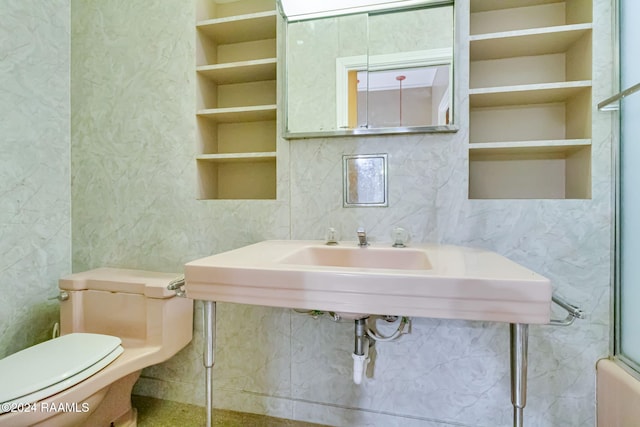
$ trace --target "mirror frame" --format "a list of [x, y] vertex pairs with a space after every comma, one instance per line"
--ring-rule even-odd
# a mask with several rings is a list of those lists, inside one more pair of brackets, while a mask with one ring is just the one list
[[340, 6], [336, 7], [336, 1], [329, 1], [329, 8], [317, 8], [317, 1], [310, 7], [308, 2], [305, 6], [309, 8], [302, 7], [303, 12], [287, 17], [283, 3], [289, 3], [298, 2], [301, 0], [277, 0], [277, 5], [282, 16], [286, 20], [290, 22], [295, 22], [314, 19], [318, 18], [333, 17], [344, 15], [389, 10], [398, 10], [419, 7], [430, 4], [446, 3], [448, 1], [442, 0], [349, 0], [344, 0], [340, 2]]
[[284, 15], [281, 3], [277, 0], [278, 11], [283, 19], [283, 34], [284, 39], [282, 45], [284, 53], [284, 72], [280, 75], [284, 75], [283, 94], [282, 99], [284, 116], [282, 122], [282, 137], [289, 140], [331, 137], [368, 136], [408, 134], [443, 133], [455, 133], [460, 129], [455, 120], [457, 116], [455, 105], [455, 80], [456, 70], [455, 63], [456, 25], [455, 0], [422, 0], [419, 5], [413, 4], [406, 6], [394, 7], [390, 6], [384, 9], [376, 8], [372, 10], [360, 10], [356, 12], [338, 12], [334, 15], [323, 14], [322, 18], [348, 15], [356, 13], [366, 13], [377, 14], [430, 7], [452, 6], [454, 9], [452, 26], [454, 43], [452, 49], [452, 61], [449, 65], [451, 69], [451, 76], [450, 87], [452, 103], [451, 112], [451, 125], [390, 127], [345, 129], [324, 131], [292, 132], [288, 131], [288, 87], [287, 83], [288, 77], [288, 57], [287, 53], [288, 39], [288, 24], [308, 20], [320, 18], [316, 17], [290, 20]]

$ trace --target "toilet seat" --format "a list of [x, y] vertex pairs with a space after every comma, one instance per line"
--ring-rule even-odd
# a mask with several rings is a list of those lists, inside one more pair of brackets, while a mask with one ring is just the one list
[[91, 376], [105, 367], [118, 357], [123, 351], [120, 338], [107, 335], [84, 333], [72, 333], [42, 343], [23, 350], [0, 360], [0, 374], [2, 378], [0, 385], [0, 413], [11, 410], [13, 404], [29, 404], [50, 396], [74, 385]]

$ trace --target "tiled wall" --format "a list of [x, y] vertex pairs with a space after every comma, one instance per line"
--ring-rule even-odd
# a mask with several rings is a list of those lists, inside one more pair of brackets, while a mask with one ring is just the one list
[[70, 183], [70, 132], [69, 71], [70, 55], [69, 36], [70, 30], [69, 1], [0, 0], [0, 295], [0, 358], [46, 339], [51, 335], [52, 327], [58, 316], [57, 304], [47, 299], [57, 295], [57, 279], [71, 271]]
[[[176, 0], [148, 3], [114, 0], [108, 1], [72, 1], [72, 76], [73, 266], [75, 271], [106, 265], [180, 272], [185, 261], [266, 239], [281, 238], [322, 238], [328, 225], [339, 228], [343, 238], [351, 238], [359, 225], [365, 226], [373, 240], [388, 240], [391, 228], [400, 225], [410, 230], [414, 241], [431, 241], [484, 247], [496, 251], [552, 279], [556, 290], [589, 313], [589, 318], [565, 329], [542, 326], [531, 327], [527, 424], [541, 427], [593, 425], [595, 419], [594, 390], [595, 361], [608, 350], [610, 257], [610, 130], [608, 113], [595, 113], [593, 136], [593, 200], [468, 200], [467, 132], [468, 1], [456, 2], [459, 44], [456, 53], [456, 118], [462, 130], [454, 134], [278, 141], [278, 201], [196, 201], [195, 139], [194, 4]], [[286, 310], [219, 303], [214, 389], [216, 406], [337, 425], [432, 426], [508, 426], [511, 422], [507, 326], [499, 324], [414, 318], [413, 333], [396, 342], [378, 344], [373, 376], [358, 386], [351, 383], [353, 325], [308, 317]], [[137, 393], [204, 405], [204, 372], [202, 366], [201, 311], [197, 310], [194, 343], [169, 362], [146, 370], [136, 388]], [[344, 153], [389, 153], [390, 207], [347, 209], [341, 207], [341, 157]], [[595, 0], [594, 103], [610, 94], [611, 78], [609, 1]]]

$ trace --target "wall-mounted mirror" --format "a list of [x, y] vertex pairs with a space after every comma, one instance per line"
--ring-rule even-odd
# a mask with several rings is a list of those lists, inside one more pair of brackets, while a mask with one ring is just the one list
[[457, 130], [453, 121], [453, 1], [436, 2], [428, 1], [419, 7], [361, 13], [288, 22], [286, 34], [285, 137], [294, 138], [414, 132], [449, 132]]

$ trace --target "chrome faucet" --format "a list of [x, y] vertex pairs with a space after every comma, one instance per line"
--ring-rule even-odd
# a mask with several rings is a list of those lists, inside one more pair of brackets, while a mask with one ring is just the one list
[[362, 247], [366, 247], [369, 245], [365, 229], [363, 227], [359, 227], [357, 230], [357, 234], [359, 242], [358, 246]]

